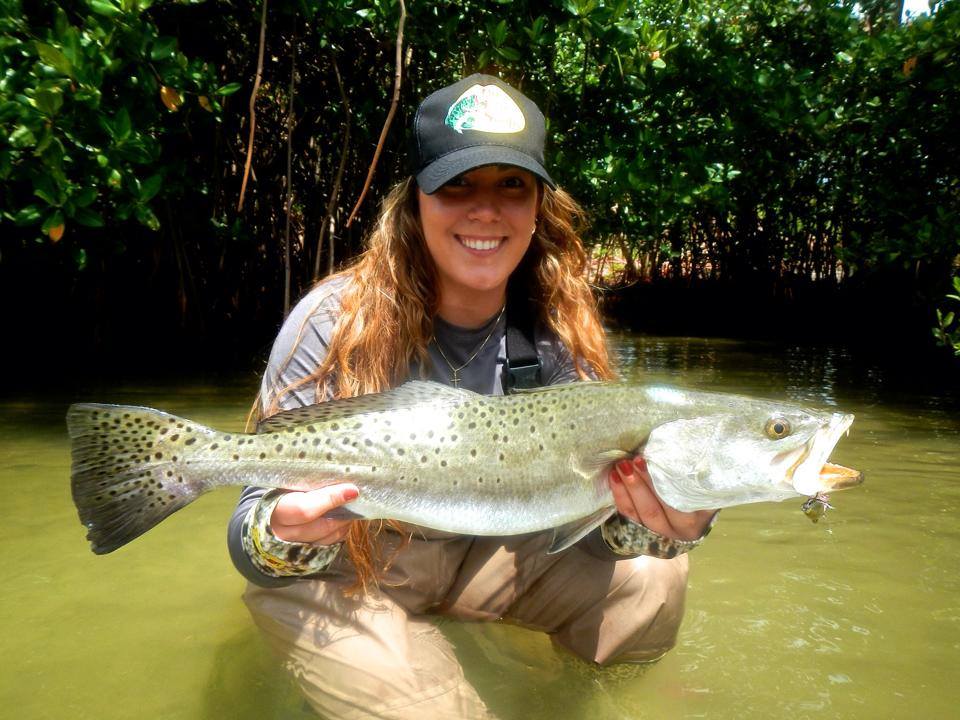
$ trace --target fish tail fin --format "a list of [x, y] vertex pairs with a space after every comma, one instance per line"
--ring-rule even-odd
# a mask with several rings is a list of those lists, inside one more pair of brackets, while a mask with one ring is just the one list
[[67, 418], [72, 460], [71, 475], [72, 496], [95, 554], [108, 554], [149, 530], [171, 514], [190, 503], [209, 488], [206, 484], [186, 475], [184, 461], [201, 442], [196, 442], [215, 432], [202, 425], [149, 408], [95, 404], [74, 404], [68, 409]]

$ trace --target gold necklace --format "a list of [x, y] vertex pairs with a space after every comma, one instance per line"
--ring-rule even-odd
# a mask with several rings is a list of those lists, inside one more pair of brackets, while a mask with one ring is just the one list
[[501, 309], [488, 334], [468, 359], [458, 367], [454, 366], [447, 357], [434, 332], [432, 339], [443, 359], [451, 370], [451, 382], [454, 388], [458, 388], [461, 380], [459, 373], [462, 370], [474, 360], [483, 349], [494, 333], [505, 310], [505, 304]]

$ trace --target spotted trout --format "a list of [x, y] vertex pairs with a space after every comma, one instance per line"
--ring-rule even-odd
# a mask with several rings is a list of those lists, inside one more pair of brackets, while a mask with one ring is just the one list
[[281, 412], [261, 422], [255, 434], [222, 432], [151, 408], [96, 404], [73, 404], [66, 415], [72, 446], [72, 494], [95, 554], [108, 553], [131, 541], [207, 491], [226, 484], [305, 490], [347, 480], [359, 487], [359, 498], [340, 508], [339, 517], [387, 518], [459, 534], [500, 536], [555, 529], [552, 553], [567, 548], [616, 512], [607, 477], [616, 461], [642, 453], [660, 499], [677, 510], [688, 511], [811, 496], [860, 484], [862, 473], [827, 462], [832, 449], [854, 420], [852, 415], [721, 393], [610, 383], [577, 383], [494, 397], [416, 380], [393, 390]]

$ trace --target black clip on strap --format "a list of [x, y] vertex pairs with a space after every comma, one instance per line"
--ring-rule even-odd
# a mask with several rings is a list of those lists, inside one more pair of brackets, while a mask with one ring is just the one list
[[506, 395], [517, 389], [535, 388], [542, 386], [541, 371], [542, 364], [535, 347], [533, 329], [533, 315], [531, 311], [531, 304], [528, 299], [512, 297], [507, 305], [505, 338], [507, 362], [504, 368], [503, 388]]

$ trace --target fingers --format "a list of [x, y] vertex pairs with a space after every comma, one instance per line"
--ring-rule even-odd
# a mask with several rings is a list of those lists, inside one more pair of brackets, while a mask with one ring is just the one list
[[624, 460], [617, 463], [611, 473], [611, 487], [618, 511], [629, 518], [639, 522], [654, 531], [671, 537], [672, 526], [666, 516], [664, 506], [653, 491], [646, 465], [642, 458], [637, 458], [637, 462]]
[[277, 503], [271, 517], [271, 529], [277, 538], [290, 542], [306, 542], [322, 544], [331, 544], [342, 540], [350, 526], [351, 520], [337, 520], [325, 518], [324, 515], [331, 510], [355, 499], [360, 494], [355, 485], [343, 483], [305, 492], [290, 492], [283, 495]]

